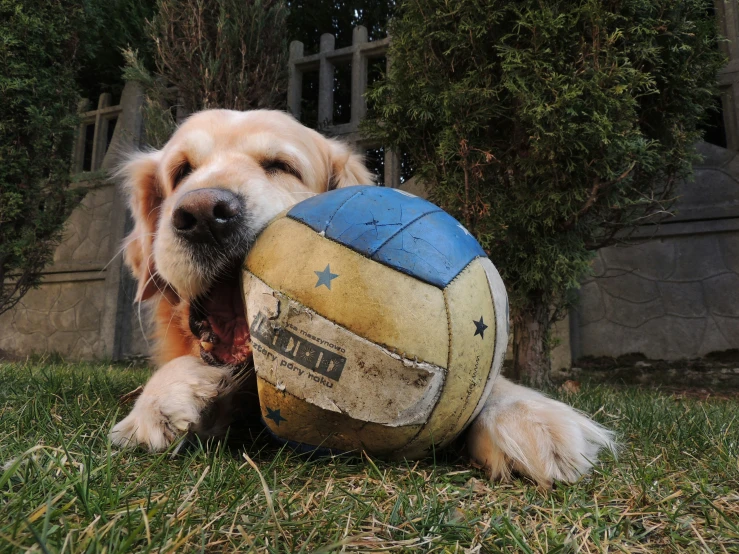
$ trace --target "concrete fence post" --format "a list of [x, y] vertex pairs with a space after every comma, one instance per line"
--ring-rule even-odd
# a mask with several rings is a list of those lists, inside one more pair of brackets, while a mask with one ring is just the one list
[[[401, 171], [400, 157], [396, 151], [386, 148], [384, 155], [384, 182], [386, 187], [397, 188], [400, 186], [400, 169]], [[386, 57], [386, 72], [389, 72], [392, 64], [390, 57]]]
[[366, 116], [367, 108], [365, 96], [367, 85], [367, 78], [368, 64], [366, 56], [364, 56], [360, 47], [368, 41], [368, 34], [367, 29], [363, 26], [359, 26], [353, 29], [353, 40], [351, 96], [351, 120], [352, 128], [356, 131], [362, 119]]
[[714, 0], [719, 32], [725, 39], [719, 43], [719, 47], [729, 60], [727, 65], [722, 68], [719, 72], [718, 78], [723, 108], [723, 116], [728, 150], [739, 151], [739, 111], [736, 106], [739, 101], [739, 7], [736, 2], [721, 0]]
[[323, 34], [320, 39], [320, 48], [319, 83], [318, 114], [318, 122], [319, 128], [325, 128], [331, 126], [333, 122], [333, 106], [334, 96], [333, 92], [334, 84], [334, 65], [329, 59], [327, 55], [334, 51], [335, 43], [335, 37], [330, 34]]
[[[78, 127], [75, 138], [75, 144], [73, 150], [73, 158], [71, 170], [72, 173], [79, 173], [83, 171], [84, 163], [85, 145], [86, 139], [86, 130], [87, 124], [83, 120]], [[83, 113], [88, 112], [91, 104], [89, 99], [81, 99], [78, 104], [78, 113]]]
[[[105, 298], [100, 331], [105, 357], [117, 360], [127, 357], [131, 349], [133, 309], [133, 302], [135, 283], [124, 263], [122, 254], [120, 250], [123, 239], [132, 226], [131, 218], [128, 212], [126, 195], [119, 185], [111, 183], [115, 188], [110, 223], [111, 229], [108, 256], [108, 263], [105, 275]], [[113, 169], [123, 155], [141, 148], [144, 131], [144, 124], [141, 110], [143, 103], [143, 93], [139, 85], [128, 81], [123, 91], [120, 103], [121, 111], [111, 143], [110, 151], [102, 163], [102, 169], [109, 170]]]
[[393, 188], [398, 188], [400, 184], [400, 158], [396, 151], [386, 148], [384, 155], [384, 183], [386, 187]]
[[289, 70], [288, 91], [287, 98], [288, 110], [295, 118], [299, 120], [301, 115], [302, 86], [302, 72], [297, 68], [296, 61], [304, 56], [304, 44], [299, 41], [291, 41], [289, 49]]
[[91, 170], [94, 171], [100, 168], [104, 158], [106, 151], [109, 119], [103, 115], [103, 110], [111, 106], [112, 96], [110, 93], [102, 93], [99, 98], [94, 124], [94, 134], [92, 152], [92, 157]]

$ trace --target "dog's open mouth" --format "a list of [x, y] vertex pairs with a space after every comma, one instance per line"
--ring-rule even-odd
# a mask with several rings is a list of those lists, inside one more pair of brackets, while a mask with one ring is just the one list
[[238, 271], [232, 271], [222, 278], [215, 280], [213, 285], [207, 293], [191, 302], [190, 309], [189, 324], [191, 331], [200, 341], [200, 355], [205, 362], [212, 365], [241, 365], [251, 360], [251, 349], [243, 299]]

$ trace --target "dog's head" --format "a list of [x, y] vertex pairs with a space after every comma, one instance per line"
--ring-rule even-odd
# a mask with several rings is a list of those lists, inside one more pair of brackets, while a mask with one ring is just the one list
[[[328, 139], [302, 125], [283, 112], [261, 110], [246, 112], [211, 110], [192, 115], [177, 131], [160, 151], [134, 154], [120, 170], [128, 192], [135, 226], [127, 239], [124, 258], [138, 281], [137, 300], [141, 302], [159, 294], [199, 306], [216, 295], [231, 294], [225, 287], [213, 285], [235, 280], [242, 261], [257, 235], [278, 213], [307, 197], [336, 188], [372, 182], [372, 178], [359, 157], [340, 142]], [[194, 334], [203, 336], [195, 321]]]

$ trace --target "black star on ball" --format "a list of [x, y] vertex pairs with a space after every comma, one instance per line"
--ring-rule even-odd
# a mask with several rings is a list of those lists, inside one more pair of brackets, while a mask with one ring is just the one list
[[265, 417], [274, 421], [277, 426], [279, 427], [281, 421], [286, 421], [288, 420], [280, 415], [280, 409], [274, 410], [267, 407], [267, 414]]
[[480, 335], [484, 340], [484, 331], [489, 327], [485, 324], [484, 323], [482, 315], [479, 321], [474, 321], [473, 319], [473, 322], [476, 328], [476, 330], [473, 336], [475, 336]]

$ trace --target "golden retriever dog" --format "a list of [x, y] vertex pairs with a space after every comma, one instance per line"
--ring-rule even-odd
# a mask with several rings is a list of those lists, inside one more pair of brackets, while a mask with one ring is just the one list
[[[232, 400], [234, 392], [254, 385], [240, 371], [251, 356], [243, 303], [238, 285], [241, 263], [258, 233], [271, 219], [300, 200], [337, 188], [373, 182], [360, 157], [340, 142], [325, 138], [282, 112], [261, 110], [244, 112], [211, 109], [191, 116], [161, 150], [135, 154], [121, 167], [135, 225], [125, 244], [125, 260], [138, 282], [136, 301], [150, 304], [154, 319], [155, 349], [152, 356], [159, 367], [144, 388], [129, 415], [113, 427], [111, 441], [120, 446], [140, 445], [153, 451], [165, 449], [181, 435], [192, 432], [204, 437], [222, 434], [232, 420], [238, 403]], [[547, 487], [557, 480], [572, 482], [590, 470], [601, 449], [614, 447], [612, 433], [569, 406], [499, 377], [480, 414], [468, 429], [466, 439], [472, 460], [483, 467], [491, 479], [508, 479], [514, 470]], [[258, 407], [255, 395], [247, 401]]]

